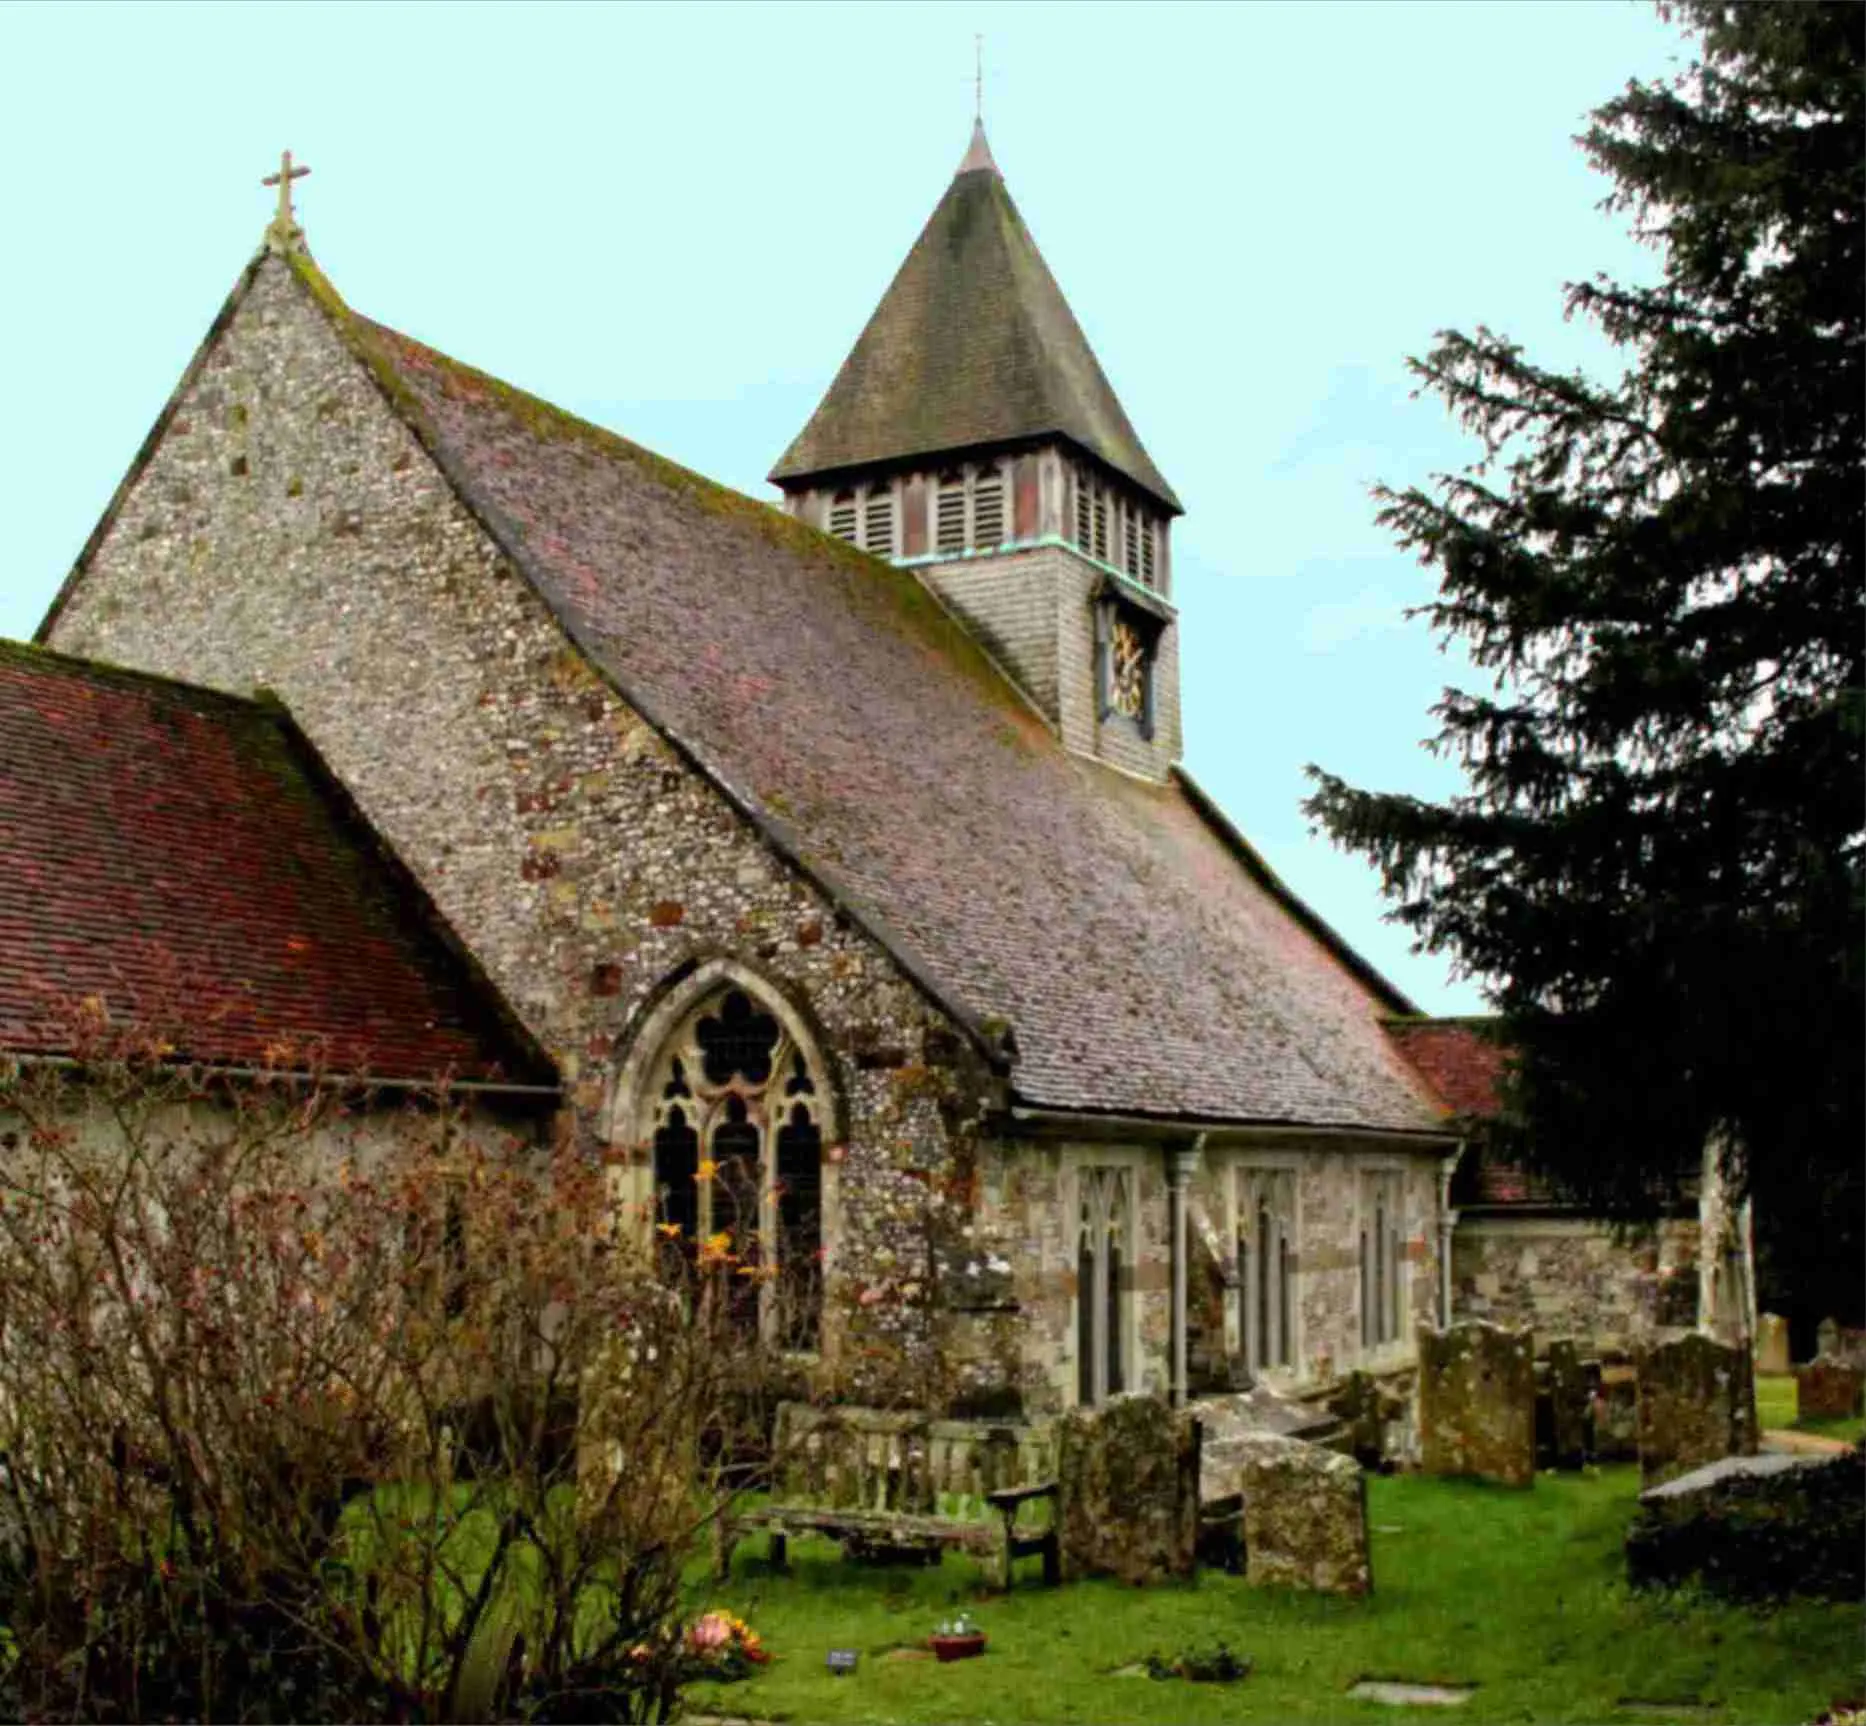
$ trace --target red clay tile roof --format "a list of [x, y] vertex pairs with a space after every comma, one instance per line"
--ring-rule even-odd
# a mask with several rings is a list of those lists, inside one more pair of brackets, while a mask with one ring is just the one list
[[1016, 1037], [1015, 1093], [1038, 1106], [1222, 1121], [1293, 1122], [1428, 1133], [1441, 1130], [1440, 1110], [1381, 1026], [1380, 1015], [1408, 1009], [1402, 997], [1341, 956], [1179, 783], [1153, 787], [1069, 754], [918, 579], [347, 311], [307, 259], [298, 271], [472, 509], [578, 642], [624, 694], [974, 1030], [1008, 1020]]
[[0, 640], [0, 1049], [61, 1054], [56, 1008], [96, 996], [121, 1020], [161, 1020], [180, 1055], [217, 1065], [302, 1067], [315, 1049], [327, 1071], [385, 1078], [550, 1081], [535, 1053], [506, 1033], [480, 982], [427, 924], [415, 888], [381, 852], [279, 708]]
[[[1501, 1084], [1508, 1048], [1496, 1040], [1494, 1020], [1390, 1018], [1386, 1030], [1444, 1103], [1448, 1117], [1474, 1126], [1497, 1117], [1501, 1107]], [[1454, 1202], [1462, 1206], [1549, 1206], [1559, 1197], [1547, 1179], [1531, 1174], [1518, 1164], [1497, 1159], [1479, 1137], [1458, 1171]]]
[[1045, 436], [1063, 435], [1140, 486], [1174, 514], [1181, 512], [1177, 498], [1140, 441], [989, 156], [979, 129], [966, 158], [809, 421], [769, 475], [789, 485], [829, 472]]
[[1396, 1018], [1387, 1021], [1388, 1034], [1397, 1042], [1409, 1061], [1421, 1072], [1452, 1116], [1475, 1120], [1492, 1119], [1500, 1108], [1499, 1089], [1507, 1050], [1474, 1021], [1457, 1019]]

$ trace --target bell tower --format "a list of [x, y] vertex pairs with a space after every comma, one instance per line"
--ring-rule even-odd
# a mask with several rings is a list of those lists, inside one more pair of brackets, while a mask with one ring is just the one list
[[967, 623], [1075, 751], [1158, 781], [1181, 754], [1177, 614], [1172, 597], [1170, 526], [1182, 507], [1140, 442], [1010, 196], [979, 121], [952, 181], [808, 423], [770, 473], [792, 515], [917, 573]]

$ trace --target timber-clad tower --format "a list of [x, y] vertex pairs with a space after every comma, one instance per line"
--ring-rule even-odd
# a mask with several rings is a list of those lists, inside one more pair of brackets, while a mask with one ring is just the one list
[[978, 122], [960, 167], [813, 416], [770, 473], [793, 515], [895, 563], [909, 565], [968, 622], [1074, 751], [1159, 781], [1181, 753], [1177, 616], [1172, 600], [1170, 525], [1182, 506], [1143, 447], [1011, 198]]

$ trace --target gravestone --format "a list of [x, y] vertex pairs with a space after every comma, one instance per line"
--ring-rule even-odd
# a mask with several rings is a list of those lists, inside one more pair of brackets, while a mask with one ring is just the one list
[[1069, 1578], [1108, 1573], [1136, 1585], [1195, 1574], [1199, 1524], [1201, 1427], [1191, 1411], [1173, 1411], [1162, 1398], [1134, 1394], [1115, 1397], [1100, 1407], [1067, 1410], [1057, 1422], [1059, 1492], [1057, 1510], [1063, 1570]]
[[1513, 1485], [1533, 1485], [1535, 1469], [1535, 1386], [1532, 1336], [1483, 1322], [1469, 1322], [1441, 1331], [1419, 1330], [1419, 1400], [1424, 1472], [1439, 1475], [1471, 1475]]
[[1550, 1342], [1546, 1381], [1549, 1411], [1551, 1461], [1558, 1470], [1580, 1470], [1593, 1449], [1593, 1377], [1581, 1357], [1579, 1344], [1571, 1339], [1560, 1339]]
[[1816, 1357], [1837, 1355], [1840, 1347], [1840, 1326], [1836, 1319], [1830, 1316], [1821, 1321], [1817, 1328]]
[[1244, 1573], [1249, 1582], [1352, 1595], [1369, 1593], [1372, 1583], [1367, 1534], [1365, 1471], [1351, 1458], [1297, 1439], [1257, 1431], [1225, 1442], [1218, 1456], [1207, 1455], [1203, 1467], [1207, 1499], [1238, 1492], [1243, 1500]]
[[1753, 1378], [1748, 1351], [1723, 1345], [1699, 1333], [1644, 1350], [1637, 1362], [1639, 1457], [1644, 1481], [1648, 1486], [1680, 1476], [1722, 1457], [1755, 1455], [1757, 1439]]
[[1694, 1579], [1711, 1593], [1742, 1599], [1774, 1598], [1798, 1594], [1835, 1600], [1860, 1600], [1866, 1593], [1866, 1464], [1857, 1448], [1833, 1457], [1766, 1455], [1724, 1458], [1642, 1493], [1625, 1541], [1629, 1578], [1635, 1585], [1673, 1586]]
[[1755, 1371], [1760, 1375], [1781, 1376], [1792, 1371], [1788, 1321], [1780, 1315], [1765, 1313], [1759, 1316], [1755, 1342]]
[[1863, 1392], [1866, 1388], [1866, 1373], [1842, 1359], [1824, 1355], [1796, 1369], [1799, 1421], [1845, 1419], [1861, 1413]]

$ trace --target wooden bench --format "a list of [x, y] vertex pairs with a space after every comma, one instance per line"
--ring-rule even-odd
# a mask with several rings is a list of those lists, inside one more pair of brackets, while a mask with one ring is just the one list
[[[957, 1547], [985, 1558], [999, 1587], [1010, 1588], [1015, 1559], [1041, 1554], [1046, 1585], [1060, 1581], [1055, 1440], [1050, 1429], [1027, 1425], [934, 1419], [921, 1414], [783, 1403], [777, 1415], [768, 1503], [726, 1511], [715, 1523], [715, 1575], [728, 1577], [733, 1548], [744, 1532], [768, 1530], [772, 1564], [783, 1567], [790, 1536], [817, 1534], [879, 1547]], [[1049, 1515], [1043, 1526], [1019, 1522], [1019, 1511], [1049, 1500]]]

